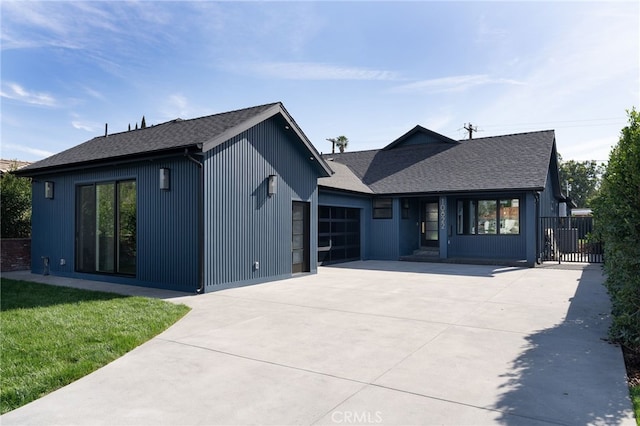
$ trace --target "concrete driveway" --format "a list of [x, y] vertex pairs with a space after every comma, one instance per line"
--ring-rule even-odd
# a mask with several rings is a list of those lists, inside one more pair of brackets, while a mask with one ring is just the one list
[[[625, 371], [620, 348], [606, 342], [610, 308], [599, 266], [525, 269], [487, 266], [367, 261], [320, 268], [319, 274], [196, 296], [158, 292], [165, 299], [190, 305], [194, 310], [167, 331], [91, 375], [0, 418], [2, 425], [197, 425], [220, 424], [482, 424], [537, 425], [635, 424], [625, 381]], [[82, 287], [96, 283], [62, 280]], [[113, 285], [111, 289], [126, 292], [131, 288]]]

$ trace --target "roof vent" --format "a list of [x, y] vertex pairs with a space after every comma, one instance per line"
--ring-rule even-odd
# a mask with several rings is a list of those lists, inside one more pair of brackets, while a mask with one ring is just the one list
[[172, 122], [180, 122], [184, 120], [180, 118], [175, 118], [177, 119], [172, 120]]

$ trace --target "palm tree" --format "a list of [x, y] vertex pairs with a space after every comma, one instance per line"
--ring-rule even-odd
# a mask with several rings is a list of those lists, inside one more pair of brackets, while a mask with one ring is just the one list
[[337, 145], [339, 149], [340, 153], [343, 153], [348, 145], [348, 137], [342, 135], [334, 138], [328, 138], [327, 140], [331, 142], [332, 142], [332, 153], [335, 153], [335, 146]]

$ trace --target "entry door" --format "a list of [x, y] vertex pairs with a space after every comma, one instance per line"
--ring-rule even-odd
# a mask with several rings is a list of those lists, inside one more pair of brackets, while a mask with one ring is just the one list
[[429, 247], [438, 247], [438, 219], [439, 205], [438, 201], [421, 201], [421, 223], [420, 227], [421, 233], [421, 245]]
[[310, 270], [310, 203], [293, 201], [292, 206], [292, 273], [309, 272]]

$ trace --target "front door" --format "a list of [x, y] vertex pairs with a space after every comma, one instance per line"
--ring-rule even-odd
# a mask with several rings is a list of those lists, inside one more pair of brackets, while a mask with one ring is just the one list
[[420, 226], [421, 236], [421, 245], [429, 247], [438, 247], [438, 219], [439, 205], [438, 201], [421, 201], [421, 222]]
[[294, 201], [292, 205], [292, 273], [310, 272], [310, 210], [309, 203]]

